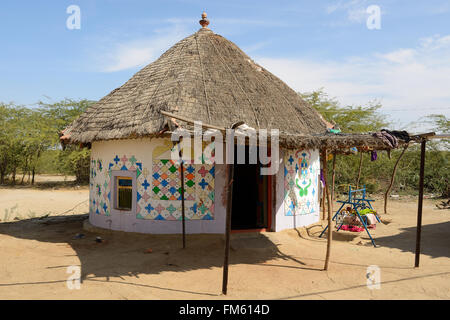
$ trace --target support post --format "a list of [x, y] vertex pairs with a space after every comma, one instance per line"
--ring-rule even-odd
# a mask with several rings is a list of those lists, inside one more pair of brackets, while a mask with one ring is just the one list
[[331, 193], [331, 197], [332, 203], [335, 199], [335, 169], [337, 153], [335, 151], [333, 154], [332, 172], [332, 176]]
[[364, 152], [360, 151], [360, 156], [359, 167], [358, 174], [356, 182], [356, 190], [358, 189], [359, 185], [359, 184], [361, 173], [363, 158], [363, 153]]
[[322, 205], [322, 220], [325, 220], [326, 219], [326, 215], [325, 198], [325, 186], [323, 187], [322, 196], [322, 201], [321, 199]]
[[397, 169], [399, 163], [407, 149], [409, 145], [407, 144], [404, 148], [402, 152], [398, 158], [394, 166], [390, 182], [390, 184], [387, 189], [384, 198], [384, 213], [387, 214], [387, 204], [389, 195], [393, 185]]
[[[325, 184], [323, 187], [322, 193], [322, 197], [321, 201], [322, 205], [322, 220], [324, 220], [326, 219], [326, 215], [325, 198], [326, 194], [325, 193]], [[324, 153], [323, 150], [321, 155], [322, 165], [322, 175], [325, 176], [326, 164], [327, 160], [326, 158], [326, 154], [324, 157]]]
[[332, 224], [332, 218], [331, 201], [331, 197], [328, 186], [327, 162], [326, 159], [327, 155], [327, 151], [325, 148], [323, 151], [324, 160], [325, 158], [324, 165], [324, 173], [325, 189], [325, 193], [327, 198], [328, 208], [328, 220], [327, 241], [327, 248], [325, 261], [324, 270], [328, 270], [331, 251], [332, 231], [333, 231]]
[[234, 131], [232, 138], [227, 138], [226, 144], [227, 148], [227, 155], [226, 159], [227, 163], [227, 173], [226, 186], [227, 198], [226, 215], [225, 238], [225, 250], [224, 254], [223, 275], [222, 292], [225, 296], [227, 294], [228, 276], [229, 262], [230, 240], [231, 227], [232, 205], [233, 182], [234, 176], [234, 155], [234, 137]]
[[181, 197], [182, 219], [182, 223], [183, 243], [183, 249], [186, 248], [186, 242], [185, 223], [185, 203], [184, 184], [184, 162], [181, 158], [180, 166], [181, 180]]
[[421, 232], [422, 220], [423, 202], [424, 180], [425, 162], [426, 142], [426, 138], [423, 138], [421, 142], [421, 154], [420, 169], [419, 188], [418, 211], [417, 219], [416, 236], [416, 240], [415, 263], [415, 267], [419, 267], [420, 259]]
[[229, 260], [230, 242], [231, 224], [232, 202], [233, 181], [234, 169], [234, 164], [228, 164], [227, 167], [228, 172], [227, 173], [227, 200], [226, 219], [225, 242], [225, 249], [223, 271], [223, 277], [222, 292], [225, 296], [227, 294], [228, 274]]
[[184, 184], [184, 164], [182, 150], [180, 146], [181, 140], [183, 138], [180, 138], [180, 143], [179, 141], [178, 146], [180, 161], [181, 191], [181, 199], [182, 219], [182, 235], [183, 249], [187, 248], [186, 247], [186, 243], [185, 224], [185, 205]]

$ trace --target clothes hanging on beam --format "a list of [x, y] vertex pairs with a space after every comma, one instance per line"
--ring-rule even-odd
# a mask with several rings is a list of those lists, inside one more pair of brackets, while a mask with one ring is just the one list
[[392, 135], [386, 130], [382, 130], [379, 132], [373, 133], [373, 136], [378, 138], [380, 139], [391, 148], [397, 148], [398, 146], [398, 141], [396, 137]]
[[395, 137], [404, 141], [407, 142], [411, 141], [411, 139], [409, 133], [406, 131], [398, 131], [394, 130], [392, 131], [385, 129], [380, 130], [383, 131], [384, 131]]

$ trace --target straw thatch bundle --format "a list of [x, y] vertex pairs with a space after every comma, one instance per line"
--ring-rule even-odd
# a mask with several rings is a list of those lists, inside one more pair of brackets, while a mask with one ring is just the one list
[[204, 27], [194, 34], [180, 41], [167, 51], [157, 60], [138, 72], [122, 86], [114, 90], [91, 107], [68, 127], [64, 132], [64, 137], [73, 142], [85, 143], [99, 140], [120, 139], [134, 137], [152, 136], [166, 127], [168, 118], [160, 114], [162, 110], [201, 121], [208, 124], [229, 127], [234, 123], [241, 121], [256, 129], [278, 129], [283, 133], [306, 135], [325, 132], [326, 125], [317, 112], [301, 99], [298, 94], [278, 78], [253, 61], [233, 43]]

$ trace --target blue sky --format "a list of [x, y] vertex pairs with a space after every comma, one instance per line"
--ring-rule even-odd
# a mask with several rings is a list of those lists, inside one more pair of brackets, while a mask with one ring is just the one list
[[[125, 82], [142, 67], [158, 58], [164, 51], [181, 39], [195, 32], [200, 28], [198, 21], [203, 10], [207, 11], [211, 29], [234, 42], [257, 62], [282, 79], [297, 91], [310, 91], [321, 87], [344, 104], [363, 104], [372, 100], [379, 100], [383, 105], [382, 112], [388, 115], [394, 126], [400, 128], [426, 114], [437, 113], [450, 115], [450, 0], [413, 1], [401, 0], [379, 1], [374, 0], [298, 1], [211, 1], [181, 0], [147, 1], [141, 0], [29, 1], [3, 1], [0, 5], [0, 101], [29, 105], [44, 99], [55, 101], [64, 98], [85, 98], [97, 100]], [[365, 10], [371, 5], [377, 5], [381, 10], [381, 30], [369, 30], [366, 24], [369, 15]], [[72, 31], [65, 26], [70, 15], [65, 10], [71, 5], [78, 5], [81, 11], [81, 29]]]

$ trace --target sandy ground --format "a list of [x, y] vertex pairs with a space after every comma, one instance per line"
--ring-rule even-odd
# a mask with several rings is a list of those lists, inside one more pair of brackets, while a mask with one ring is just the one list
[[[316, 237], [321, 230], [320, 226], [277, 233], [245, 234], [232, 234], [228, 296], [221, 295], [223, 251], [223, 236], [196, 235], [187, 237], [187, 249], [181, 249], [181, 236], [163, 236], [133, 235], [120, 233], [104, 234], [82, 230], [84, 215], [73, 215], [73, 210], [60, 217], [40, 219], [36, 218], [0, 223], [0, 299], [268, 299], [450, 299], [450, 210], [435, 210], [433, 200], [426, 200], [424, 206], [421, 266], [414, 269], [415, 228], [417, 207], [415, 199], [391, 201], [391, 224], [379, 224], [373, 234], [379, 247], [373, 248], [364, 233], [334, 232], [330, 270], [323, 271], [326, 240]], [[71, 188], [63, 190], [4, 189], [0, 191], [0, 212], [17, 205], [18, 214], [26, 214], [29, 210], [37, 214], [49, 212], [62, 213], [88, 198], [88, 190]], [[380, 267], [381, 289], [369, 289], [366, 284], [366, 274], [369, 264]], [[69, 289], [67, 283], [69, 266], [80, 266], [82, 282], [80, 289]], [[86, 212], [88, 208], [79, 206], [75, 213]], [[95, 243], [96, 236], [101, 236], [105, 242]], [[86, 236], [81, 239], [73, 238], [79, 232]], [[375, 205], [381, 208], [382, 200]], [[145, 253], [150, 247], [153, 253]]]
[[18, 184], [14, 187], [6, 186], [0, 186], [0, 221], [14, 221], [12, 220], [40, 217], [48, 215], [56, 215], [79, 214], [88, 212], [89, 205], [88, 201], [89, 195], [88, 186], [79, 186], [72, 183], [74, 177], [69, 177], [50, 175], [37, 175], [35, 180], [37, 185], [33, 187]]

